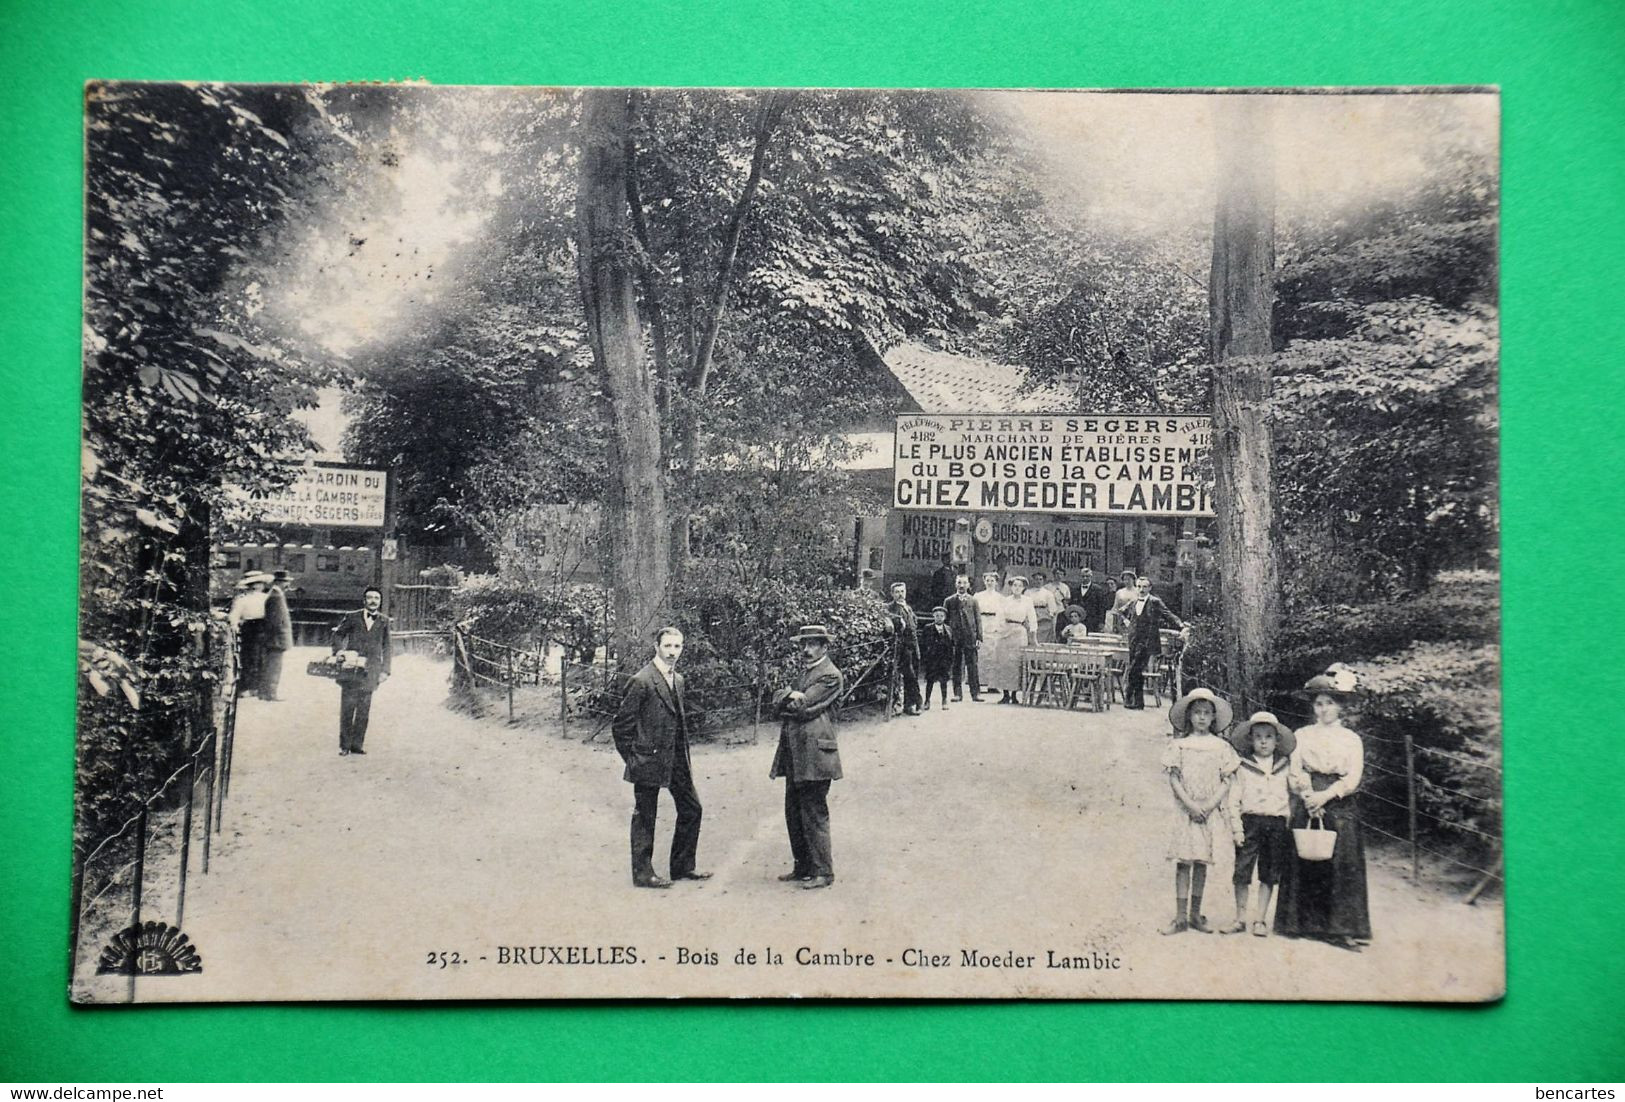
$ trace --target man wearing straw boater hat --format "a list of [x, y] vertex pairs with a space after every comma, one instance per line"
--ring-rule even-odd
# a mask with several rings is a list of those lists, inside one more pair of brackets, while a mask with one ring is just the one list
[[800, 645], [804, 664], [793, 690], [783, 690], [774, 698], [781, 721], [781, 733], [769, 778], [785, 777], [785, 817], [793, 859], [793, 870], [778, 877], [783, 882], [800, 882], [803, 889], [828, 888], [834, 881], [827, 795], [832, 781], [843, 777], [831, 708], [840, 700], [844, 685], [843, 675], [826, 654], [831, 638], [824, 625], [807, 625], [791, 639]]
[[[634, 785], [634, 806], [630, 836], [633, 885], [641, 888], [668, 889], [674, 880], [709, 880], [711, 873], [695, 871], [702, 808], [694, 785], [687, 736], [684, 680], [675, 667], [683, 652], [684, 636], [676, 626], [663, 626], [655, 634], [656, 654], [629, 682], [612, 725], [614, 743], [625, 764], [624, 779]], [[670, 881], [657, 875], [652, 865], [659, 792], [663, 787], [670, 790], [677, 814], [669, 861]]]
[[263, 683], [263, 672], [267, 626], [266, 615], [269, 588], [274, 576], [264, 571], [249, 570], [238, 581], [228, 620], [238, 633], [239, 672], [236, 687], [236, 695], [260, 695]]

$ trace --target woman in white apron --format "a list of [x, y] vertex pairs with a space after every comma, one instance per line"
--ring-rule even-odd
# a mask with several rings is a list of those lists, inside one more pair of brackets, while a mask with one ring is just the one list
[[[995, 571], [982, 574], [983, 589], [972, 597], [977, 611], [980, 630], [980, 641], [978, 645], [978, 675], [984, 686], [991, 683], [989, 670], [995, 658], [999, 636], [1003, 627], [1004, 596], [999, 589], [999, 576]], [[982, 686], [977, 686], [977, 694], [981, 692]]]
[[1001, 619], [992, 661], [984, 673], [987, 682], [1002, 693], [1000, 703], [1019, 703], [1021, 651], [1035, 640], [1037, 631], [1036, 613], [1031, 601], [1025, 594], [1026, 578], [1012, 575], [1005, 583], [1005, 592], [1001, 605]]

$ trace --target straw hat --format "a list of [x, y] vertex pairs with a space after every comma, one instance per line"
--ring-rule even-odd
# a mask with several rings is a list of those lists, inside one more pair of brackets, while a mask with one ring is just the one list
[[804, 625], [799, 632], [791, 637], [791, 642], [802, 642], [810, 640], [817, 640], [829, 644], [833, 639], [824, 625], [813, 624], [815, 625]]
[[1253, 728], [1258, 725], [1267, 725], [1274, 727], [1277, 740], [1277, 752], [1284, 756], [1290, 755], [1297, 745], [1294, 733], [1272, 713], [1265, 711], [1259, 711], [1235, 727], [1230, 733], [1229, 738], [1235, 748], [1244, 756], [1253, 756], [1252, 734]]
[[1187, 731], [1186, 714], [1190, 706], [1197, 701], [1206, 701], [1215, 708], [1215, 721], [1211, 732], [1216, 734], [1225, 730], [1231, 725], [1233, 718], [1233, 711], [1230, 704], [1206, 688], [1196, 688], [1187, 693], [1172, 705], [1169, 715], [1170, 721], [1175, 730], [1182, 732]]
[[1347, 667], [1340, 664], [1334, 664], [1323, 673], [1312, 677], [1296, 695], [1303, 698], [1312, 700], [1317, 695], [1325, 694], [1340, 700], [1348, 699], [1358, 694], [1358, 682], [1355, 673]]

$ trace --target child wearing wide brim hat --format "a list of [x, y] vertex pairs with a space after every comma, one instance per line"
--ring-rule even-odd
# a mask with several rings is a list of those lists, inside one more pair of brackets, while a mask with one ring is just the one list
[[1253, 732], [1254, 726], [1263, 725], [1272, 727], [1276, 733], [1277, 751], [1280, 755], [1289, 757], [1296, 746], [1296, 738], [1292, 731], [1272, 713], [1261, 711], [1255, 713], [1245, 721], [1236, 725], [1228, 734], [1229, 741], [1244, 758], [1254, 754]]
[[1252, 913], [1251, 932], [1260, 938], [1269, 934], [1267, 918], [1273, 892], [1286, 873], [1293, 854], [1290, 830], [1291, 799], [1289, 778], [1291, 755], [1297, 744], [1294, 734], [1271, 712], [1257, 711], [1232, 731], [1229, 739], [1240, 755], [1240, 768], [1225, 808], [1235, 843], [1233, 878], [1236, 918], [1219, 932], [1233, 934], [1248, 930], [1249, 895], [1256, 868], [1259, 885], [1256, 907]]
[[1195, 688], [1188, 692], [1171, 706], [1169, 714], [1170, 721], [1175, 731], [1181, 734], [1189, 734], [1187, 718], [1190, 707], [1197, 701], [1205, 701], [1214, 708], [1215, 718], [1211, 730], [1215, 733], [1223, 732], [1229, 728], [1233, 720], [1233, 710], [1230, 704], [1207, 688]]
[[1201, 911], [1207, 868], [1214, 860], [1215, 820], [1230, 791], [1240, 760], [1230, 743], [1217, 735], [1229, 726], [1234, 716], [1230, 704], [1207, 688], [1197, 688], [1185, 694], [1169, 710], [1174, 732], [1164, 747], [1160, 763], [1167, 776], [1174, 802], [1166, 857], [1175, 864], [1176, 914], [1161, 933], [1174, 935], [1189, 929], [1208, 933], [1209, 927]]

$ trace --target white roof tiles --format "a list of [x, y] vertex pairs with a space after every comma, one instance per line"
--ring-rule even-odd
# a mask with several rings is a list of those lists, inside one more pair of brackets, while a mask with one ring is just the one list
[[925, 413], [983, 413], [1034, 412], [1064, 408], [1070, 404], [1068, 396], [1046, 389], [1022, 393], [1020, 371], [1015, 367], [975, 357], [938, 351], [916, 343], [903, 343], [883, 354], [884, 363]]

